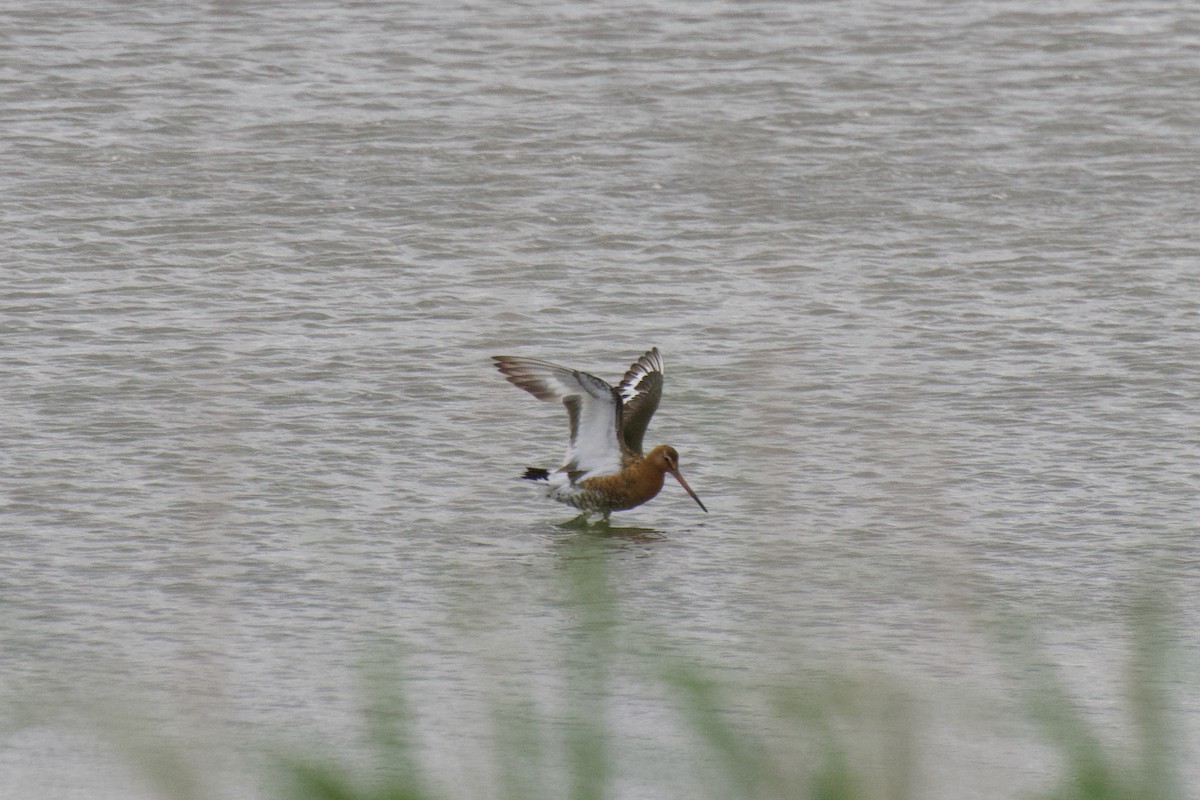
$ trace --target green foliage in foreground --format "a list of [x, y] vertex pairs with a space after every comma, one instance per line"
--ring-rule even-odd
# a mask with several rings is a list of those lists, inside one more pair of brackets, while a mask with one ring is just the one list
[[[918, 745], [917, 700], [904, 692], [862, 680], [826, 676], [806, 685], [758, 690], [773, 724], [770, 731], [749, 729], [730, 708], [746, 705], [745, 691], [713, 677], [714, 673], [690, 662], [651, 660], [645, 669], [674, 702], [679, 724], [695, 748], [681, 759], [705, 765], [708, 797], [755, 800], [909, 800], [921, 796], [916, 782], [922, 766]], [[1170, 726], [1164, 676], [1169, 656], [1161, 607], [1143, 602], [1132, 618], [1134, 657], [1129, 667], [1131, 704], [1138, 741], [1131, 754], [1103, 744], [1103, 738], [1071, 699], [1055, 670], [1038, 659], [1032, 637], [1020, 634], [1013, 666], [1030, 722], [1062, 764], [1053, 790], [1029, 800], [1171, 800], [1184, 797], [1174, 734]], [[565, 724], [501, 710], [494, 743], [500, 766], [485, 796], [517, 800], [556, 797], [584, 800], [616, 798], [613, 732], [605, 725], [605, 698], [584, 687], [608, 686], [617, 624], [603, 574], [591, 564], [575, 568], [571, 578], [575, 610], [583, 637], [564, 663], [573, 712]], [[285, 779], [280, 800], [453, 800], [426, 788], [405, 737], [375, 736], [378, 760], [403, 767], [389, 779], [365, 787], [351, 769], [290, 759], [281, 766]], [[546, 763], [546, 748], [563, 755], [559, 765], [567, 780], [547, 781], [545, 771], [530, 765]], [[1013, 797], [1003, 786], [981, 793], [989, 797]]]
[[[611, 716], [631, 667], [671, 713], [674, 769], [685, 769], [686, 787], [662, 786], [663, 800], [703, 787], [701, 796], [731, 800], [917, 800], [922, 797], [921, 777], [937, 754], [923, 746], [922, 701], [917, 692], [863, 677], [822, 674], [797, 679], [793, 685], [741, 687], [720, 676], [722, 672], [680, 655], [639, 655], [625, 645], [629, 632], [621, 625], [602, 559], [587, 553], [568, 559], [565, 613], [574, 625], [560, 665], [563, 711], [551, 715], [527, 697], [508, 695], [494, 706], [495, 731], [485, 746], [494, 762], [479, 769], [479, 793], [450, 795], [437, 787], [455, 783], [420, 758], [420, 722], [409, 712], [406, 694], [414, 686], [391, 661], [365, 670], [363, 717], [367, 757], [353, 761], [308, 749], [272, 757], [272, 774], [258, 781], [275, 800], [616, 800], [630, 768]], [[1016, 724], [1036, 730], [1058, 762], [1051, 790], [1029, 797], [1010, 787], [967, 786], [972, 797], [1030, 800], [1179, 800], [1188, 795], [1180, 771], [1187, 758], [1172, 727], [1167, 677], [1172, 657], [1163, 607], [1142, 601], [1130, 618], [1132, 656], [1127, 666], [1133, 745], [1119, 748], [1072, 700], [1057, 671], [1046, 664], [1027, 628], [1010, 625], [996, 649], [1012, 651], [1007, 658], [1025, 717]], [[114, 725], [109, 732], [127, 762], [168, 800], [210, 800], [200, 767], [146, 731], [134, 732]]]

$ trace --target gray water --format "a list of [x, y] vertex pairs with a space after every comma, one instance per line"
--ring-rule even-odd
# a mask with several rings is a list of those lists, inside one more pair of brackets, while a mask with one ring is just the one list
[[[0, 260], [0, 633], [5, 732], [0, 738], [0, 792], [6, 797], [152, 797], [151, 784], [113, 741], [184, 741], [221, 797], [270, 795], [239, 751], [285, 743], [353, 752], [371, 659], [398, 649], [428, 762], [454, 797], [479, 789], [499, 674], [553, 705], [571, 619], [564, 606], [564, 572], [577, 557], [606, 561], [622, 620], [746, 686], [779, 684], [812, 667], [873, 676], [921, 698], [920, 797], [1021, 797], [1053, 785], [1058, 761], [1034, 731], [1003, 720], [1014, 704], [994, 642], [1005, 619], [1030, 623], [1085, 714], [1119, 744], [1130, 729], [1125, 691], [1134, 600], [1152, 586], [1167, 596], [1182, 672], [1172, 684], [1183, 750], [1197, 752], [1197, 551], [1200, 310], [1200, 12], [1187, 3], [1106, 2], [339, 4], [22, 3], [0, 10]], [[554, 466], [565, 444], [565, 414], [507, 385], [487, 362], [495, 352], [546, 358], [614, 380], [650, 345], [666, 357], [666, 394], [647, 441], [673, 444], [708, 516], [672, 483], [652, 503], [613, 518], [628, 530], [604, 537], [557, 528], [571, 514], [516, 478], [526, 465]], [[610, 712], [630, 749], [670, 754], [692, 751], [652, 687], [629, 685]], [[673, 754], [654, 770], [621, 778], [621, 797], [696, 797], [696, 774]], [[112, 709], [135, 709], [156, 721], [110, 737]]]

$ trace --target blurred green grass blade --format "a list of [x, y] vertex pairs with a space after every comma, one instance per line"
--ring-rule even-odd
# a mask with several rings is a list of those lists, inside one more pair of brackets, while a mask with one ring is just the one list
[[375, 770], [389, 791], [401, 797], [424, 797], [420, 767], [415, 751], [416, 739], [415, 720], [410, 712], [405, 691], [406, 672], [396, 653], [377, 653], [375, 658], [364, 670], [361, 713], [366, 723], [367, 743], [375, 762]]
[[1133, 725], [1134, 745], [1130, 753], [1116, 753], [1105, 746], [1095, 727], [1085, 717], [1064, 686], [1057, 670], [1042, 657], [1028, 625], [1017, 628], [1018, 653], [1014, 661], [1024, 693], [1029, 718], [1041, 727], [1048, 742], [1063, 755], [1064, 765], [1059, 788], [1048, 797], [1058, 800], [1171, 800], [1183, 797], [1177, 749], [1178, 738], [1171, 721], [1170, 700], [1167, 694], [1167, 666], [1171, 661], [1171, 646], [1167, 635], [1166, 608], [1159, 594], [1144, 594], [1136, 598], [1128, 623], [1132, 653], [1127, 669], [1126, 700]]
[[857, 782], [843, 752], [835, 747], [829, 750], [826, 760], [816, 772], [812, 781], [809, 796], [813, 800], [857, 800], [863, 796], [857, 786]]
[[284, 764], [283, 796], [287, 800], [433, 800], [434, 796], [413, 787], [386, 782], [373, 787], [360, 785], [359, 781], [343, 767], [302, 760], [292, 760]]
[[288, 796], [294, 800], [365, 800], [365, 795], [351, 787], [347, 778], [343, 773], [330, 767], [307, 763], [296, 762], [288, 765], [285, 769], [287, 773], [286, 781]]
[[717, 760], [725, 784], [726, 797], [765, 797], [769, 787], [779, 788], [780, 777], [772, 763], [762, 757], [763, 745], [753, 736], [734, 728], [721, 710], [729, 705], [721, 695], [721, 688], [714, 680], [704, 677], [696, 668], [682, 664], [675, 664], [667, 669], [662, 678], [678, 697], [680, 710], [690, 727], [707, 745]]
[[574, 629], [568, 651], [563, 654], [567, 677], [568, 701], [571, 707], [565, 726], [565, 734], [571, 781], [571, 800], [604, 800], [607, 796], [611, 770], [607, 704], [611, 696], [610, 677], [615, 652], [616, 598], [610, 586], [607, 561], [608, 548], [589, 545], [587, 550], [576, 554], [566, 562], [567, 595], [574, 614]]
[[1168, 691], [1172, 683], [1174, 656], [1168, 631], [1170, 609], [1161, 592], [1145, 592], [1136, 599], [1131, 621], [1133, 652], [1128, 674], [1129, 696], [1137, 737], [1139, 756], [1137, 783], [1143, 796], [1170, 799], [1183, 797], [1183, 779], [1179, 772], [1183, 754], [1179, 752], [1182, 735], [1177, 729], [1172, 710], [1175, 706]]
[[506, 800], [542, 800], [548, 796], [545, 784], [547, 780], [543, 766], [545, 755], [545, 745], [536, 705], [528, 698], [522, 698], [519, 703], [511, 701], [493, 708], [493, 736], [495, 744], [496, 770], [500, 785], [500, 795]]

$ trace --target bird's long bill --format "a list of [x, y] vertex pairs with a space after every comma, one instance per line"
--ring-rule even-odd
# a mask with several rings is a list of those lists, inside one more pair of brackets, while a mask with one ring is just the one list
[[707, 514], [707, 509], [700, 499], [688, 484], [677, 469], [669, 470], [673, 476], [691, 497], [700, 507]]

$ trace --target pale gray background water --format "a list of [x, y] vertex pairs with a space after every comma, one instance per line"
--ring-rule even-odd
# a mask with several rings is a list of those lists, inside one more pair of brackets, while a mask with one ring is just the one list
[[[922, 697], [922, 797], [1019, 797], [1050, 784], [1058, 762], [1032, 731], [990, 719], [1012, 705], [994, 620], [1030, 619], [1086, 712], [1119, 742], [1129, 733], [1123, 692], [1134, 594], [1149, 583], [1166, 588], [1183, 669], [1174, 685], [1184, 748], [1197, 752], [1197, 408], [1200, 311], [1200, 13], [1188, 2], [334, 4], [308, 3], [6, 3], [0, 16], [0, 377], [0, 691], [45, 710], [26, 727], [11, 701], [0, 746], [0, 793], [7, 797], [114, 798], [150, 796], [146, 784], [93, 728], [96, 705], [134, 706], [162, 722], [150, 732], [191, 741], [222, 797], [266, 797], [237, 750], [298, 740], [354, 749], [364, 662], [400, 643], [430, 762], [446, 777], [487, 749], [490, 673], [523, 675], [525, 688], [553, 706], [565, 636], [563, 571], [576, 556], [608, 561], [622, 616], [745, 684], [788, 682], [798, 664], [877, 675]], [[648, 438], [677, 446], [685, 474], [713, 512], [705, 517], [677, 486], [619, 521], [651, 535], [596, 541], [553, 527], [570, 515], [515, 478], [526, 464], [552, 465], [563, 449], [564, 415], [505, 384], [486, 361], [495, 352], [550, 358], [613, 380], [649, 345], [661, 347], [669, 367], [665, 400]], [[622, 687], [611, 718], [654, 768], [622, 779], [622, 797], [695, 797], [689, 745], [652, 685]]]

